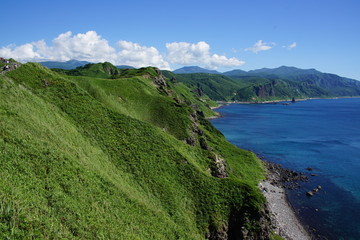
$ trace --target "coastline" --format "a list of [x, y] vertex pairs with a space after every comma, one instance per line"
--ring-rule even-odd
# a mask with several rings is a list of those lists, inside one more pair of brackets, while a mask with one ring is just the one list
[[[233, 101], [229, 102], [223, 101], [217, 101], [218, 106], [212, 107], [210, 107], [211, 111], [212, 109], [217, 115], [206, 117], [206, 119], [211, 120], [223, 117], [221, 114], [221, 113], [215, 111], [216, 110], [229, 105], [234, 104], [276, 104], [284, 102], [283, 106], [284, 105], [290, 105], [290, 103], [288, 103], [292, 101], [292, 99], [284, 99], [280, 100], [273, 100], [257, 102], [249, 101]], [[295, 102], [311, 100], [330, 99], [339, 99], [356, 98], [360, 98], [360, 96], [350, 96], [346, 97], [339, 97], [319, 98], [309, 98], [295, 99]]]
[[[229, 132], [229, 138], [241, 148], [252, 151], [263, 161], [268, 174], [267, 179], [258, 184], [261, 191], [266, 187], [267, 192], [263, 191], [264, 196], [267, 200], [266, 211], [270, 209], [271, 202], [285, 205], [287, 206], [271, 209], [272, 214], [267, 214], [271, 219], [272, 226], [274, 231], [285, 239], [337, 239], [346, 236], [348, 237], [357, 236], [352, 239], [359, 239], [360, 232], [356, 222], [359, 223], [359, 208], [356, 199], [348, 189], [349, 185], [337, 185], [331, 181], [331, 177], [322, 175], [322, 165], [318, 166], [305, 158], [300, 167], [296, 168], [296, 165], [282, 160], [287, 159], [285, 153], [292, 155], [297, 160], [302, 161], [302, 155], [292, 149], [286, 152], [282, 155], [282, 150], [287, 147], [285, 143], [279, 146], [280, 151], [271, 156], [271, 149], [266, 144], [271, 143], [272, 140], [263, 142], [261, 146], [254, 146], [257, 140], [249, 142], [247, 146], [247, 139], [257, 139], [254, 134], [238, 132], [234, 130], [251, 129], [250, 125], [252, 118], [246, 118], [253, 112], [246, 109], [254, 110], [251, 106], [245, 107], [244, 118], [240, 114], [236, 116], [241, 110], [241, 104], [236, 106], [236, 102], [232, 107], [226, 108], [218, 112], [223, 112], [225, 119], [212, 121], [213, 125], [222, 129], [227, 133]], [[286, 166], [293, 167], [299, 171], [306, 173], [309, 179], [308, 183], [299, 183], [294, 188], [290, 188], [286, 180], [275, 183], [271, 179], [277, 175], [270, 171], [266, 161], [264, 155], [268, 156], [273, 162], [282, 163]], [[299, 102], [300, 106], [312, 106], [321, 107], [318, 111], [325, 112], [333, 111], [328, 107], [322, 107], [326, 104], [343, 109], [344, 104], [355, 103], [359, 103], [359, 97], [339, 97], [337, 98], [311, 98], [315, 101], [309, 101]], [[287, 230], [289, 225], [300, 225], [303, 230], [307, 233], [307, 237], [291, 237], [292, 228], [288, 234], [284, 228]], [[279, 106], [283, 103], [273, 103], [276, 105], [261, 105], [264, 107], [253, 105], [256, 109], [266, 109], [270, 108], [269, 115], [272, 114], [272, 109], [281, 109], [282, 112], [292, 111], [293, 107]], [[282, 211], [290, 212], [292, 218], [297, 220], [295, 224], [290, 224], [284, 216], [285, 224], [281, 226], [281, 217], [275, 216]], [[333, 145], [339, 143], [334, 140], [323, 146]], [[287, 131], [284, 133], [276, 136], [296, 136], [296, 134], [292, 135], [286, 135]], [[301, 126], [308, 125], [307, 121], [301, 120]], [[289, 126], [295, 129], [293, 121], [289, 121]], [[230, 126], [235, 126], [233, 133], [231, 127], [226, 127], [229, 121]], [[231, 102], [219, 107], [227, 106], [235, 103]], [[324, 149], [320, 148], [319, 154], [325, 152]], [[242, 117], [243, 121], [233, 121]], [[356, 111], [355, 108], [348, 113]], [[254, 124], [255, 128], [260, 125]], [[235, 133], [240, 134], [239, 138]], [[337, 139], [335, 136], [330, 139]], [[315, 112], [318, 108], [313, 108]], [[268, 195], [274, 199], [269, 199]]]
[[[224, 101], [218, 101], [216, 102], [220, 105], [219, 106], [211, 108], [212, 110], [217, 109], [230, 104], [274, 104], [282, 102], [290, 102], [293, 100], [291, 99], [280, 99], [278, 100], [274, 100], [256, 101], [228, 101], [230, 102]], [[339, 99], [356, 98], [360, 98], [360, 96], [345, 96], [343, 97], [334, 97], [322, 98], [320, 97], [295, 99], [295, 102], [302, 101], [312, 100], [329, 99]]]
[[267, 171], [267, 175], [265, 180], [259, 183], [259, 187], [264, 196], [265, 196], [270, 214], [271, 223], [272, 223], [275, 233], [279, 235], [283, 238], [287, 240], [311, 240], [312, 238], [309, 232], [308, 232], [300, 221], [287, 199], [285, 189], [282, 185], [282, 174], [278, 171], [286, 171], [285, 169], [281, 169], [281, 167], [272, 163], [267, 162], [263, 160], [264, 165]]

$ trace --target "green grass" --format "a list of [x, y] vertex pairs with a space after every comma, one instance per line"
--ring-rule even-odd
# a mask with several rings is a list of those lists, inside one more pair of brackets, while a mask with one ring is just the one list
[[[59, 239], [203, 239], [210, 227], [221, 228], [227, 221], [231, 213], [238, 212], [243, 224], [257, 214], [264, 200], [256, 185], [257, 181], [263, 177], [259, 160], [252, 154], [234, 147], [204, 119], [200, 118], [199, 126], [204, 132], [204, 136], [213, 150], [203, 150], [199, 146], [191, 147], [182, 140], [192, 123], [187, 116], [193, 111], [187, 104], [176, 105], [172, 95], [168, 96], [154, 86], [150, 78], [129, 75], [125, 78], [113, 79], [103, 79], [91, 77], [71, 77], [59, 74], [33, 63], [29, 63], [0, 77], [0, 151], [1, 155], [0, 190], [0, 236], [4, 239]], [[232, 172], [229, 178], [223, 179], [212, 177], [209, 171], [210, 164], [209, 154], [218, 154], [226, 159]]]

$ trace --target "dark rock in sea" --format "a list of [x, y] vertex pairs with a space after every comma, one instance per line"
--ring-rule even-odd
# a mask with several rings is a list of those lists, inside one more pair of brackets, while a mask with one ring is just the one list
[[315, 194], [313, 192], [309, 191], [306, 193], [306, 195], [311, 197]]
[[314, 170], [310, 167], [307, 167], [306, 170], [310, 171]]

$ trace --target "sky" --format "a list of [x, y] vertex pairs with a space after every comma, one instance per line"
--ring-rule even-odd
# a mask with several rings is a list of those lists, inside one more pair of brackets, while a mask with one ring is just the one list
[[183, 66], [198, 66], [223, 72], [234, 69], [251, 70], [265, 67], [274, 68], [284, 65], [307, 69], [311, 68], [360, 80], [360, 1], [356, 0], [211, 0], [184, 0], [180, 1], [162, 0], [142, 0], [122, 1], [108, 0], [96, 1], [92, 0], [54, 1], [32, 0], [33, 1], [17, 0], [2, 3], [0, 42], [0, 57], [13, 58], [21, 62], [34, 61], [66, 61], [72, 59], [94, 62], [108, 61], [116, 65], [130, 65], [135, 67], [154, 66], [164, 69], [174, 70]]

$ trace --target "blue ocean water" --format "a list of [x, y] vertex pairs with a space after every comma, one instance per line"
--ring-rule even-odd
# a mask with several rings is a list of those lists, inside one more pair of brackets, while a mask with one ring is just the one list
[[[277, 104], [233, 104], [217, 109], [224, 117], [212, 120], [213, 125], [223, 133], [229, 141], [241, 148], [251, 150], [263, 156], [270, 161], [282, 164], [285, 167], [317, 176], [310, 176], [309, 183], [304, 183], [300, 189], [294, 190], [288, 190], [288, 199], [304, 224], [316, 229], [316, 233], [328, 239], [360, 239], [360, 98], [355, 98], [347, 99], [324, 99], [301, 101], [289, 105]], [[306, 192], [319, 185], [323, 188], [313, 197], [306, 196]], [[312, 171], [305, 170], [312, 167]]]

